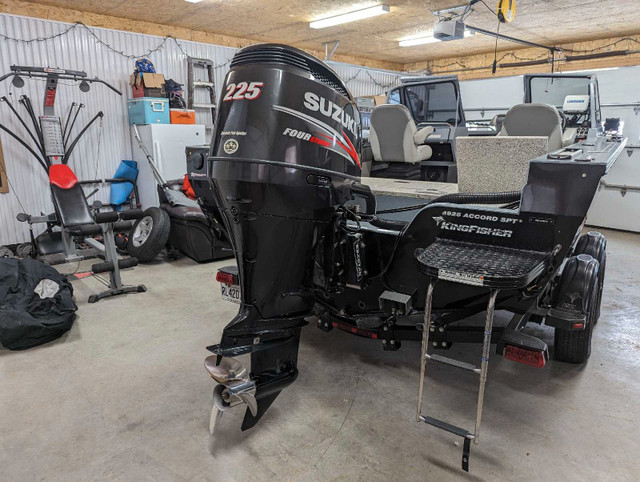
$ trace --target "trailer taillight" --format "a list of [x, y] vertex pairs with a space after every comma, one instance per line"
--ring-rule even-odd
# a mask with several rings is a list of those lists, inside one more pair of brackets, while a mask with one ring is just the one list
[[335, 321], [331, 323], [333, 327], [356, 335], [370, 338], [374, 339], [378, 339], [378, 334], [372, 331], [366, 330], [361, 329], [345, 323], [340, 323]]
[[232, 285], [236, 285], [238, 284], [236, 275], [229, 273], [221, 271], [218, 271], [216, 275], [216, 281], [227, 284]]
[[547, 358], [546, 351], [534, 350], [530, 350], [510, 345], [505, 345], [504, 356], [507, 359], [535, 367], [542, 368], [546, 365]]

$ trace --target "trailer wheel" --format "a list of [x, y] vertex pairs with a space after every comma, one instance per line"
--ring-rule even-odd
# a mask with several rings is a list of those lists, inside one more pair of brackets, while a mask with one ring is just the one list
[[[586, 326], [584, 330], [564, 330], [556, 328], [554, 335], [554, 358], [559, 361], [580, 364], [585, 363], [588, 359], [591, 353], [591, 345], [593, 328], [597, 319], [596, 315], [599, 309], [598, 305], [600, 298], [599, 289], [593, 289], [589, 306], [589, 311], [586, 321]], [[595, 281], [599, 284], [599, 279]]]
[[170, 218], [167, 212], [157, 207], [151, 207], [144, 211], [144, 216], [136, 221], [131, 231], [127, 245], [127, 250], [130, 255], [137, 258], [139, 262], [147, 262], [153, 260], [165, 246], [169, 238], [170, 228]]
[[605, 273], [606, 265], [606, 253], [605, 253], [599, 267], [598, 274], [598, 282], [596, 303], [595, 307], [594, 320], [594, 326], [598, 321], [600, 316], [601, 310], [602, 297], [604, 282]]

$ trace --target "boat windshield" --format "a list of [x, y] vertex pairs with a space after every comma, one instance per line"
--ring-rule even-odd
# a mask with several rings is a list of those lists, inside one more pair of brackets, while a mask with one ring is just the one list
[[530, 81], [531, 102], [548, 104], [554, 106], [560, 111], [562, 110], [566, 95], [589, 95], [589, 78], [584, 78], [568, 77], [564, 78], [552, 77], [532, 77]]

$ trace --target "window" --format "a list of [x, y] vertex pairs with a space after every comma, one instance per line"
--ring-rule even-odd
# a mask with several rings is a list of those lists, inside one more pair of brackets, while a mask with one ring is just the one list
[[387, 101], [388, 104], [399, 104], [401, 103], [400, 98], [400, 91], [401, 90], [397, 89], [390, 92]]
[[412, 112], [414, 119], [417, 123], [424, 122], [444, 122], [454, 125], [457, 121], [458, 99], [454, 83], [450, 82], [437, 83], [409, 86], [405, 88], [405, 103]]
[[589, 78], [563, 78], [541, 77], [535, 77], [530, 79], [531, 102], [548, 104], [554, 106], [561, 111], [563, 107], [566, 95], [589, 95]]

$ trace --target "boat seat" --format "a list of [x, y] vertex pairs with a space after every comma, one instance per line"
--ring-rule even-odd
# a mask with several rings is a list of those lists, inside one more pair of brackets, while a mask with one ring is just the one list
[[422, 161], [430, 159], [432, 152], [431, 147], [423, 144], [428, 136], [433, 132], [433, 127], [429, 126], [418, 130], [414, 121], [407, 107], [399, 104], [384, 104], [375, 108], [371, 114], [370, 141], [375, 161], [387, 163], [396, 163], [417, 164]]
[[562, 148], [562, 120], [556, 108], [548, 104], [534, 103], [524, 103], [513, 106], [506, 114], [503, 123], [502, 128], [497, 136], [543, 136], [548, 138], [547, 152], [551, 152]]

